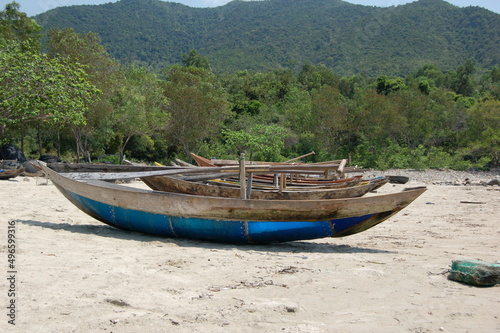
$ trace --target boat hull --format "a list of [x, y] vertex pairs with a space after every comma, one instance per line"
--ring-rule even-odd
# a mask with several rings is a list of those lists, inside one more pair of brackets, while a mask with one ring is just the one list
[[329, 237], [343, 237], [366, 230], [388, 218], [396, 212], [385, 212], [369, 215], [312, 222], [302, 221], [275, 222], [271, 221], [244, 221], [183, 217], [145, 212], [102, 203], [67, 191], [71, 202], [87, 214], [102, 222], [117, 228], [132, 231], [165, 237], [195, 239], [236, 244], [280, 242], [315, 239]]
[[371, 198], [338, 199], [313, 201], [301, 200], [247, 200], [197, 196], [137, 189], [100, 181], [75, 181], [46, 168], [46, 173], [61, 192], [74, 204], [83, 211], [98, 220], [117, 228], [160, 236], [186, 238], [238, 244], [247, 243], [267, 243], [314, 239], [328, 237], [343, 237], [364, 231], [382, 222], [405, 207], [425, 191], [425, 188], [417, 188], [395, 194], [375, 196]]
[[20, 175], [24, 172], [24, 168], [19, 162], [10, 160], [0, 160], [0, 180], [7, 180], [13, 178], [14, 178]]

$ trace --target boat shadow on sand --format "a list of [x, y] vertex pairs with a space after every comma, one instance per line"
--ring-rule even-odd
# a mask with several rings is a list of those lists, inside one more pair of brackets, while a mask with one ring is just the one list
[[298, 241], [278, 243], [260, 244], [230, 244], [178, 238], [168, 238], [148, 235], [142, 233], [118, 229], [107, 225], [99, 225], [83, 224], [79, 225], [66, 223], [58, 223], [29, 220], [16, 220], [16, 222], [31, 226], [55, 230], [61, 230], [79, 234], [94, 235], [98, 237], [106, 237], [132, 241], [145, 242], [159, 242], [167, 244], [174, 244], [181, 247], [192, 247], [223, 250], [230, 250], [237, 249], [243, 251], [252, 251], [294, 253], [395, 253], [397, 252], [391, 251], [353, 246], [342, 244], [336, 244], [318, 243], [311, 241]]

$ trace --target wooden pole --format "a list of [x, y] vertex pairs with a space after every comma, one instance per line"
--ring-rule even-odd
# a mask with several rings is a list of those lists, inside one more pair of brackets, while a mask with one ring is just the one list
[[246, 198], [246, 199], [250, 199], [251, 198], [252, 184], [253, 177], [253, 173], [250, 172], [247, 179]]
[[282, 173], [280, 179], [279, 186], [279, 190], [281, 193], [284, 189], [286, 185], [286, 174]]
[[240, 173], [239, 177], [240, 185], [240, 199], [247, 199], [246, 183], [245, 170], [245, 154], [241, 152], [240, 157], [239, 165]]
[[277, 188], [279, 188], [279, 177], [277, 173], [274, 173], [273, 178], [273, 185]]
[[289, 160], [285, 161], [285, 163], [288, 163], [294, 161], [299, 160], [303, 158], [307, 157], [311, 155], [314, 155], [315, 153], [313, 150], [312, 152], [305, 154]]
[[343, 159], [338, 168], [337, 171], [339, 178], [344, 178], [344, 169], [346, 165], [347, 161], [347, 159]]

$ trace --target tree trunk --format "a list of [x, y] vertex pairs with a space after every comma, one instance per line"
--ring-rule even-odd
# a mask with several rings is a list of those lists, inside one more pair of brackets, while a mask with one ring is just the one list
[[82, 151], [83, 151], [86, 162], [91, 163], [90, 152], [88, 146], [89, 148], [88, 142], [88, 138], [87, 131], [85, 131], [84, 142], [83, 146], [82, 147]]
[[81, 139], [80, 135], [79, 130], [78, 128], [72, 128], [75, 140], [76, 148], [76, 163], [80, 163], [80, 152], [81, 142], [80, 144]]
[[21, 126], [21, 151], [25, 152], [24, 151], [24, 140], [25, 136], [24, 125], [23, 123]]
[[58, 128], [57, 133], [57, 155], [60, 159], [61, 155], [61, 144], [60, 131]]
[[131, 137], [132, 136], [128, 136], [124, 141], [122, 145], [120, 147], [119, 163], [120, 165], [123, 164], [124, 156], [124, 152], [127, 145]]
[[39, 156], [43, 155], [42, 154], [42, 141], [40, 128], [40, 124], [37, 124], [37, 134], [38, 142]]

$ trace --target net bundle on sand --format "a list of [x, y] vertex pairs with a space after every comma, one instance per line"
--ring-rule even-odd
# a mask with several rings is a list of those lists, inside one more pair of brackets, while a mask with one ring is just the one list
[[452, 262], [451, 270], [448, 276], [448, 279], [455, 281], [477, 286], [493, 286], [500, 283], [500, 264], [490, 263], [478, 260], [456, 260]]

